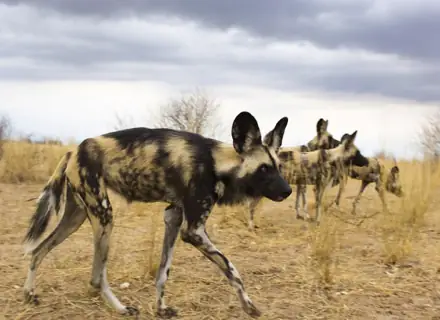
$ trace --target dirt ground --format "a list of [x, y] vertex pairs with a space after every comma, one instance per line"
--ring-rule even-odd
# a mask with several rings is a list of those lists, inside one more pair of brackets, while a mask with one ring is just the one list
[[[325, 262], [317, 263], [312, 256], [317, 231], [310, 223], [295, 219], [294, 208], [295, 194], [280, 204], [264, 200], [256, 216], [256, 223], [259, 228], [254, 232], [249, 231], [245, 223], [246, 213], [242, 208], [216, 208], [208, 221], [208, 232], [217, 246], [234, 264], [242, 275], [247, 292], [263, 313], [262, 319], [440, 319], [440, 293], [439, 289], [440, 269], [440, 220], [436, 205], [428, 212], [425, 224], [414, 241], [406, 245], [412, 249], [404, 263], [389, 267], [384, 262], [385, 249], [380, 226], [382, 213], [364, 221], [360, 227], [347, 223], [339, 218], [355, 222], [360, 220], [350, 215], [351, 204], [361, 182], [350, 180], [339, 210], [330, 209], [327, 216], [337, 222], [337, 245], [331, 252], [331, 264], [327, 276], [332, 282], [323, 285], [321, 267]], [[89, 286], [93, 251], [91, 227], [87, 222], [73, 235], [47, 255], [38, 271], [36, 291], [40, 298], [40, 306], [24, 305], [22, 290], [30, 257], [24, 257], [21, 243], [34, 207], [34, 201], [26, 202], [28, 198], [38, 196], [42, 185], [12, 185], [0, 184], [0, 273], [3, 279], [0, 283], [0, 317], [7, 319], [110, 319], [123, 318], [110, 309]], [[155, 303], [154, 279], [150, 275], [159, 259], [163, 232], [162, 213], [165, 204], [135, 204], [129, 207], [114, 197], [116, 224], [112, 236], [108, 269], [108, 277], [115, 293], [123, 302], [139, 308], [141, 319], [154, 319]], [[222, 274], [196, 250], [178, 239], [169, 281], [166, 287], [167, 303], [179, 310], [178, 319], [250, 319], [241, 309], [238, 298]], [[369, 186], [361, 200], [359, 216], [373, 214], [382, 208], [373, 186]], [[310, 187], [308, 195], [311, 208], [313, 194]], [[124, 282], [130, 283], [128, 289], [119, 287]], [[394, 203], [397, 198], [391, 195], [387, 198]], [[330, 195], [336, 194], [337, 188], [332, 188]], [[51, 226], [57, 221], [54, 217]]]

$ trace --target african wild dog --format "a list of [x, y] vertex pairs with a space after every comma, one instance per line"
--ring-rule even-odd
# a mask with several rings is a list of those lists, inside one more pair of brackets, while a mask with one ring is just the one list
[[[353, 203], [352, 214], [356, 214], [356, 208], [362, 194], [366, 187], [371, 183], [376, 183], [375, 189], [378, 193], [382, 203], [384, 212], [388, 211], [385, 199], [385, 190], [399, 197], [403, 197], [404, 195], [399, 175], [400, 171], [396, 161], [394, 159], [394, 166], [387, 172], [382, 162], [378, 158], [364, 157], [360, 153], [350, 162], [336, 164], [338, 165], [333, 168], [333, 180], [332, 187], [333, 187], [339, 184], [339, 189], [334, 203], [339, 206], [342, 193], [347, 183], [347, 179], [348, 177], [362, 181], [360, 190]], [[305, 197], [306, 190], [301, 190], [303, 197]], [[342, 139], [346, 138], [348, 136], [344, 135]]]
[[[357, 133], [357, 130], [352, 135], [347, 134], [341, 142], [338, 147], [330, 149], [324, 149], [308, 152], [301, 152], [297, 150], [291, 150], [285, 149], [278, 154], [281, 161], [281, 171], [284, 178], [291, 184], [303, 185], [312, 184], [315, 186], [316, 209], [316, 216], [315, 220], [318, 225], [320, 223], [321, 209], [321, 203], [324, 192], [333, 179], [334, 175], [334, 163], [341, 160], [345, 161], [349, 160], [358, 155], [359, 151], [354, 144]], [[261, 198], [252, 199], [249, 205], [254, 210]]]
[[[337, 196], [334, 202], [339, 206], [339, 200], [342, 193], [345, 188], [347, 180], [347, 172], [346, 168], [352, 165], [354, 165], [362, 168], [368, 166], [368, 159], [362, 155], [358, 148], [354, 156], [346, 160], [340, 159], [332, 163], [331, 162], [332, 170], [332, 175], [333, 181], [331, 187], [333, 187], [339, 184], [339, 188]], [[327, 131], [328, 125], [328, 120], [324, 120], [320, 118], [317, 124], [317, 136], [308, 143], [309, 148], [314, 150], [323, 149], [335, 148], [341, 144], [341, 142], [333, 137], [334, 136]], [[303, 201], [303, 209], [305, 218], [309, 217], [307, 210], [307, 184], [297, 184], [296, 215], [297, 218], [302, 218], [299, 212], [299, 198], [302, 197]], [[348, 136], [347, 134], [342, 136], [341, 141]]]
[[[370, 183], [376, 183], [375, 189], [379, 195], [382, 205], [384, 211], [388, 211], [385, 199], [385, 190], [399, 197], [403, 197], [404, 194], [399, 175], [400, 171], [395, 159], [394, 164], [388, 173], [383, 163], [377, 158], [368, 158], [368, 166], [361, 167], [357, 166], [349, 166], [345, 168], [346, 172], [344, 176], [348, 176], [354, 179], [361, 180], [361, 186], [358, 194], [353, 202], [352, 214], [356, 214], [356, 208], [361, 196], [365, 189]], [[336, 199], [336, 204], [339, 205], [341, 195], [339, 192]]]
[[[233, 146], [197, 134], [163, 128], [158, 129], [136, 128], [118, 131], [85, 140], [72, 152], [66, 153], [42, 192], [25, 238], [30, 248], [32, 256], [24, 291], [26, 302], [38, 302], [34, 293], [36, 272], [45, 255], [77, 230], [87, 218], [91, 221], [94, 237], [94, 256], [91, 285], [100, 290], [102, 297], [121, 314], [139, 314], [136, 308], [123, 305], [112, 292], [107, 279], [107, 260], [109, 248], [109, 240], [113, 226], [113, 214], [106, 188], [116, 192], [128, 201], [154, 202], [161, 201], [171, 204], [164, 211], [165, 232], [160, 266], [156, 278], [158, 316], [171, 317], [178, 313], [164, 303], [164, 287], [169, 274], [175, 242], [180, 230], [181, 240], [194, 246], [219, 267], [236, 291], [245, 312], [255, 318], [261, 314], [247, 294], [239, 273], [232, 263], [212, 244], [205, 230], [205, 224], [214, 205], [231, 205], [240, 203], [249, 198], [266, 197], [274, 201], [282, 201], [291, 194], [292, 189], [280, 173], [278, 154], [288, 121], [287, 117], [280, 119], [273, 130], [268, 133], [262, 142], [259, 126], [254, 117], [248, 112], [241, 112], [235, 119], [232, 126]], [[52, 212], [60, 210], [61, 197], [65, 194], [64, 214], [54, 231], [38, 245], [33, 244], [40, 238], [47, 226]], [[180, 229], [184, 220], [186, 225]]]
[[[327, 130], [329, 121], [321, 118], [316, 122], [316, 136], [305, 145], [289, 148], [285, 147], [281, 149], [281, 153], [292, 151], [301, 152], [315, 151], [319, 149], [324, 149], [326, 150], [334, 148], [340, 145], [340, 141], [334, 138]], [[296, 201], [295, 206], [297, 219], [302, 217], [299, 211], [300, 203], [300, 196], [302, 199], [303, 209], [305, 218], [308, 219], [309, 217], [307, 210], [307, 199], [306, 195], [307, 191], [307, 184], [302, 183], [300, 179], [299, 181], [292, 181], [288, 182], [296, 184]], [[248, 225], [250, 229], [254, 229], [253, 221], [256, 207], [260, 201], [251, 201], [249, 204], [249, 216]], [[353, 158], [352, 156], [349, 160], [360, 166], [365, 166], [367, 162], [358, 150]], [[343, 165], [349, 161], [345, 161], [336, 161], [331, 163], [332, 169], [337, 172], [341, 172]], [[341, 183], [340, 187], [341, 189], [345, 186]]]
[[[307, 150], [302, 151], [315, 151], [321, 149], [329, 149], [336, 148], [340, 143], [338, 140], [334, 139], [333, 135], [329, 133], [327, 129], [329, 121], [324, 119], [320, 118], [316, 125], [316, 136], [311, 140], [307, 144]], [[300, 196], [302, 199], [302, 205], [305, 217], [308, 217], [307, 200], [307, 184], [296, 184], [296, 201], [295, 203], [296, 217], [300, 218], [301, 216], [299, 212], [299, 206]], [[338, 170], [341, 166], [340, 160], [334, 164]]]

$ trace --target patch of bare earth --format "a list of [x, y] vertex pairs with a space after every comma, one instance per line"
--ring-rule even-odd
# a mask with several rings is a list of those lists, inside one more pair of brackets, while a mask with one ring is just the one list
[[[334, 222], [328, 240], [316, 237], [318, 231], [309, 223], [295, 219], [294, 206], [295, 194], [281, 203], [264, 202], [255, 216], [258, 227], [255, 232], [248, 231], [246, 225], [246, 212], [243, 208], [215, 209], [208, 221], [208, 232], [215, 243], [238, 268], [250, 296], [263, 313], [262, 319], [440, 319], [439, 271], [440, 265], [440, 219], [436, 205], [428, 211], [425, 224], [411, 243], [412, 252], [401, 262], [393, 266], [386, 266], [381, 228], [382, 213], [364, 221], [359, 227], [354, 224], [361, 219], [350, 215], [352, 198], [357, 192], [360, 182], [351, 180], [343, 196], [340, 209], [330, 209], [325, 215]], [[87, 221], [78, 231], [48, 254], [38, 270], [36, 290], [41, 302], [38, 306], [24, 305], [22, 290], [30, 257], [24, 257], [21, 243], [34, 207], [34, 201], [26, 202], [28, 198], [38, 196], [42, 185], [11, 185], [1, 184], [0, 190], [0, 315], [7, 319], [104, 319], [123, 318], [110, 309], [89, 286], [93, 249], [91, 227]], [[154, 318], [155, 305], [154, 270], [159, 260], [163, 234], [162, 211], [166, 204], [136, 204], [129, 207], [119, 199], [113, 197], [116, 224], [112, 235], [108, 271], [109, 280], [116, 295], [125, 303], [140, 308], [142, 320]], [[179, 310], [179, 319], [245, 319], [249, 317], [241, 310], [238, 299], [224, 276], [196, 250], [179, 239], [166, 291], [167, 303]], [[358, 216], [370, 215], [381, 208], [373, 186], [369, 186], [361, 199]], [[334, 241], [331, 249], [325, 247], [327, 241]], [[388, 195], [389, 202], [397, 201], [394, 196]], [[129, 287], [124, 289], [119, 286], [128, 281]], [[330, 191], [331, 198], [336, 194], [337, 188]], [[309, 202], [314, 195], [309, 187]], [[315, 255], [322, 257], [318, 264]], [[58, 220], [54, 216], [51, 226]]]

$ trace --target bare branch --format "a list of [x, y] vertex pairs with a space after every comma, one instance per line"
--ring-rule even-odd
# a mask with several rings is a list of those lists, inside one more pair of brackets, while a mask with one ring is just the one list
[[12, 126], [11, 128], [11, 123], [10, 118], [4, 115], [0, 117], [0, 159], [2, 158], [3, 154], [3, 145], [4, 141], [10, 137]]
[[440, 108], [429, 117], [426, 122], [422, 127], [422, 129], [419, 138], [420, 143], [425, 156], [434, 160], [438, 160], [440, 156]]
[[11, 122], [8, 116], [2, 115], [0, 119], [0, 141], [1, 141], [10, 137], [11, 132]]
[[207, 94], [197, 88], [195, 92], [185, 95], [177, 99], [172, 99], [166, 104], [161, 106], [159, 112], [155, 126], [187, 131], [197, 133], [206, 136], [214, 138], [218, 137], [223, 128], [219, 119], [219, 113], [220, 105], [213, 99], [209, 98]]
[[130, 128], [135, 127], [134, 120], [132, 116], [131, 115], [127, 115], [124, 117], [120, 115], [117, 113], [115, 113], [116, 122], [115, 123], [113, 126], [113, 129], [116, 130], [121, 130]]

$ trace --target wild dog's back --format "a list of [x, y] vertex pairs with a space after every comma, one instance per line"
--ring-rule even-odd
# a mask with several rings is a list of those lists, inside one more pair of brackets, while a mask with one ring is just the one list
[[194, 174], [201, 170], [213, 170], [212, 149], [218, 142], [205, 138], [197, 134], [167, 129], [132, 128], [113, 132], [85, 140], [79, 145], [77, 152], [77, 168], [69, 170], [69, 177], [78, 171], [80, 181], [88, 176], [101, 176], [106, 186], [123, 196], [129, 201], [163, 201], [172, 202], [182, 198], [187, 187]]
[[380, 163], [378, 159], [374, 158], [368, 158], [368, 166], [362, 166], [364, 167], [359, 166], [349, 165], [348, 168], [349, 175], [351, 178], [370, 182], [374, 182], [378, 180], [380, 175], [384, 173], [384, 166]]
[[315, 177], [316, 179], [317, 172], [322, 165], [322, 154], [321, 150], [314, 151], [308, 152], [302, 152], [299, 147], [292, 148], [286, 148], [282, 150], [279, 154], [279, 158], [282, 164], [281, 168], [281, 172], [283, 176], [289, 183], [294, 184], [301, 183], [305, 183], [311, 179], [314, 181]]

